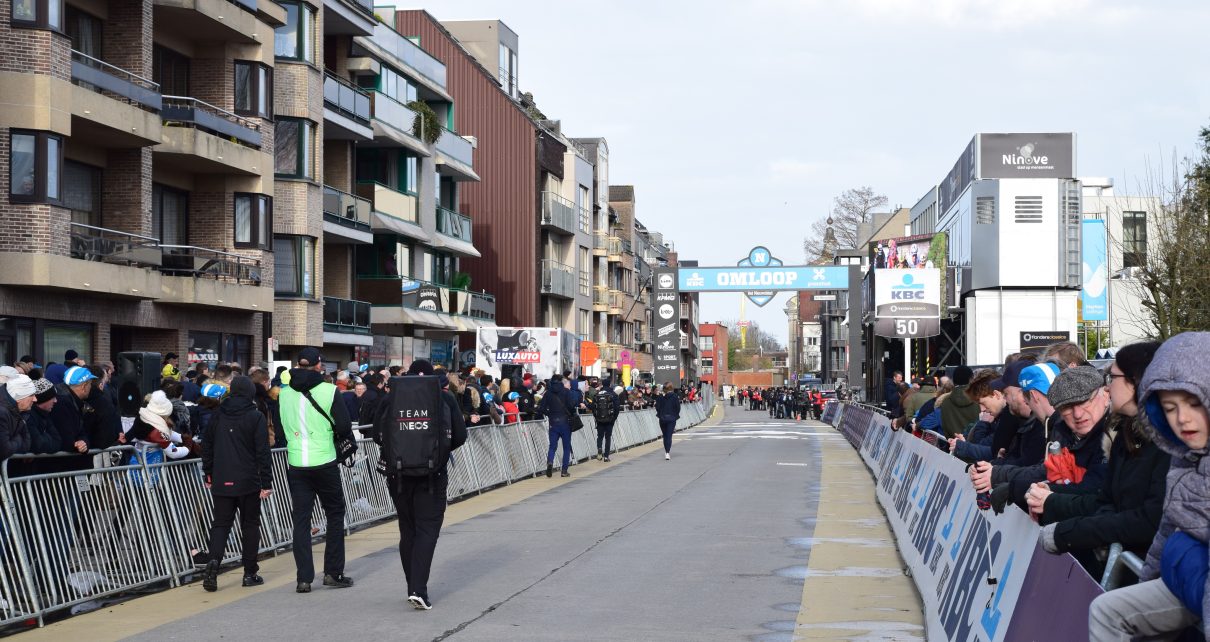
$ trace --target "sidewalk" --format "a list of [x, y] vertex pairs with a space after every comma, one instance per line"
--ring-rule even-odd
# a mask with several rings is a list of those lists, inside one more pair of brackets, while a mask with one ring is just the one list
[[821, 471], [817, 517], [803, 591], [802, 606], [798, 616], [795, 639], [924, 640], [922, 601], [913, 581], [907, 576], [887, 520], [875, 496], [875, 482], [858, 454], [845, 439], [820, 439], [821, 458], [824, 463]]

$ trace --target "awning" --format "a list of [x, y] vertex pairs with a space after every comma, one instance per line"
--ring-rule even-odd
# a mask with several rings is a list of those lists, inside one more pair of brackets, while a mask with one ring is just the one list
[[436, 315], [441, 328], [451, 330], [460, 331], [461, 327], [452, 315], [439, 312]]
[[[389, 215], [375, 211], [373, 213], [372, 226], [375, 231], [390, 231], [411, 238], [426, 242], [431, 244], [433, 240], [431, 236], [423, 230], [420, 226]], [[476, 253], [476, 257], [481, 256]]]
[[436, 234], [431, 241], [433, 247], [449, 249], [452, 253], [478, 258], [482, 256], [480, 252], [470, 243], [462, 240], [442, 234]]

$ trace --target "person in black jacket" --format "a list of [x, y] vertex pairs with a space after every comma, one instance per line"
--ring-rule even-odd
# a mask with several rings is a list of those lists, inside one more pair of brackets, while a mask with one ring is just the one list
[[1136, 389], [1160, 344], [1156, 342], [1140, 342], [1120, 348], [1107, 371], [1109, 394], [1118, 428], [1111, 447], [1107, 481], [1098, 494], [1055, 493], [1050, 485], [1044, 483], [1034, 484], [1026, 495], [1030, 511], [1043, 527], [1038, 542], [1050, 553], [1071, 552], [1094, 577], [1099, 577], [1105, 566], [1095, 553], [1097, 549], [1119, 542], [1127, 550], [1144, 557], [1157, 531], [1162, 513], [1170, 457], [1147, 438], [1138, 417], [1140, 411], [1136, 398]]
[[[35, 403], [23, 416], [30, 436], [30, 445], [27, 452], [31, 454], [47, 454], [60, 452], [60, 436], [50, 416], [51, 411], [57, 400], [54, 386], [45, 378], [34, 380], [35, 392]], [[9, 461], [9, 477], [19, 477], [42, 473], [45, 468], [44, 462], [31, 459], [19, 460]]]
[[551, 377], [549, 386], [539, 405], [537, 412], [548, 419], [548, 434], [549, 442], [546, 475], [549, 479], [553, 474], [553, 464], [556, 451], [561, 441], [563, 445], [561, 467], [561, 477], [570, 477], [569, 471], [571, 452], [571, 441], [570, 414], [575, 412], [575, 407], [570, 393], [561, 375], [556, 374]]
[[603, 384], [597, 380], [594, 387], [595, 393], [588, 401], [596, 420], [597, 440], [597, 458], [609, 463], [612, 446], [612, 436], [616, 420], [621, 411], [621, 400], [619, 395], [623, 389], [620, 385], [614, 390], [610, 390], [607, 383]]
[[217, 590], [217, 575], [237, 509], [240, 514], [244, 574], [242, 583], [245, 587], [262, 585], [264, 581], [258, 574], [257, 554], [259, 547], [260, 517], [260, 502], [272, 494], [272, 478], [267, 417], [257, 410], [255, 385], [249, 377], [235, 376], [229, 394], [223, 401], [211, 424], [208, 437], [203, 443], [203, 471], [214, 502], [214, 521], [210, 533], [209, 547], [210, 557], [203, 576], [203, 588], [210, 593]]
[[663, 386], [663, 394], [657, 397], [655, 403], [656, 411], [662, 434], [666, 460], [670, 460], [670, 453], [672, 442], [672, 435], [680, 415], [680, 402], [674, 391], [673, 383], [669, 382]]
[[110, 395], [105, 391], [104, 372], [99, 366], [87, 366], [94, 379], [89, 393], [84, 399], [85, 405], [92, 410], [83, 414], [83, 429], [87, 435], [90, 447], [97, 449], [104, 449], [120, 444], [123, 432], [120, 414]]
[[30, 452], [30, 436], [22, 414], [32, 408], [36, 400], [34, 383], [24, 374], [10, 378], [0, 389], [0, 461], [6, 460], [15, 454]]
[[[427, 586], [436, 544], [441, 530], [447, 503], [448, 474], [446, 470], [448, 458], [436, 473], [428, 477], [388, 476], [388, 487], [397, 512], [400, 535], [399, 552], [408, 587], [408, 600], [417, 610], [430, 610], [432, 605]], [[453, 452], [465, 443], [467, 435], [460, 402], [448, 389], [448, 377], [442, 377], [444, 386], [440, 394], [445, 407], [446, 422], [449, 427], [449, 451]], [[435, 374], [430, 361], [419, 359], [412, 363], [407, 372], [409, 376]], [[380, 405], [376, 421], [384, 421], [392, 406], [390, 399], [385, 399]], [[375, 439], [381, 445], [382, 433], [375, 430]]]

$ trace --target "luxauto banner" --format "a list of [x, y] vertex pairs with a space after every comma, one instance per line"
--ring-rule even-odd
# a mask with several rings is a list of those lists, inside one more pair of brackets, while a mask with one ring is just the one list
[[977, 509], [974, 491], [965, 472], [964, 463], [911, 434], [891, 430], [886, 421], [878, 421], [869, 428], [860, 452], [878, 480], [877, 493], [899, 542], [900, 551], [921, 590], [930, 639], [1004, 641], [1036, 543], [1038, 528], [1025, 514], [1014, 508], [999, 514]]

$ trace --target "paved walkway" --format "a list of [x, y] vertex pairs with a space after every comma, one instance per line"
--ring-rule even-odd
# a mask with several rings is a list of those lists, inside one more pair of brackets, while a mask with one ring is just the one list
[[423, 613], [407, 608], [394, 522], [348, 537], [348, 573], [358, 581], [351, 590], [322, 589], [304, 596], [293, 593], [294, 564], [289, 554], [262, 562], [263, 588], [242, 589], [238, 570], [221, 575], [219, 593], [206, 593], [196, 584], [138, 599], [21, 634], [22, 638], [110, 640], [315, 639], [350, 638], [429, 640], [670, 640], [921, 639], [920, 602], [899, 558], [873, 494], [873, 481], [850, 446], [833, 429], [817, 422], [770, 421], [765, 414], [726, 407], [702, 426], [677, 436], [670, 462], [656, 443], [620, 453], [608, 464], [594, 462], [574, 467], [571, 480], [534, 478], [450, 506], [429, 586], [435, 609]]

